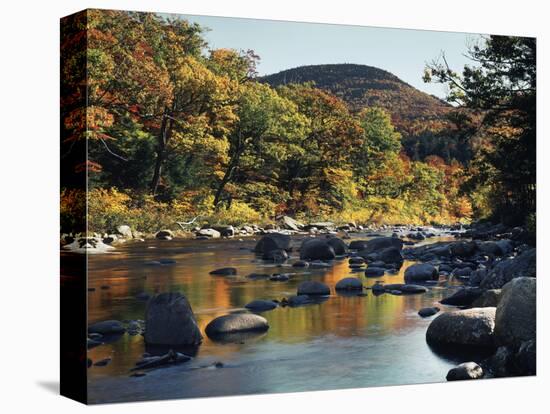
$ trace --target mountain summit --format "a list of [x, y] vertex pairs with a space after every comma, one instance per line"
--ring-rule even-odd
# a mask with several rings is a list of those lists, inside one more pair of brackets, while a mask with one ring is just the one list
[[392, 115], [392, 119], [397, 128], [407, 136], [407, 131], [418, 127], [418, 122], [435, 121], [440, 119], [453, 107], [436, 97], [423, 92], [408, 84], [389, 72], [372, 66], [355, 64], [326, 64], [305, 66], [286, 70], [260, 78], [260, 82], [265, 82], [275, 87], [292, 83], [314, 82], [317, 87], [326, 90], [345, 101], [352, 111], [357, 111], [366, 106], [376, 106], [384, 108]]

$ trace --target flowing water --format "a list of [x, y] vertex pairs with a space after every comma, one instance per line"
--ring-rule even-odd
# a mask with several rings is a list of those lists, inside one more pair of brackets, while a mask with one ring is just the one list
[[[176, 240], [129, 243], [112, 254], [90, 255], [88, 287], [96, 289], [88, 293], [88, 323], [109, 319], [128, 320], [144, 319], [145, 303], [134, 297], [141, 292], [153, 293], [171, 291], [179, 291], [185, 294], [192, 306], [201, 330], [215, 317], [242, 309], [245, 304], [255, 299], [279, 299], [295, 294], [297, 285], [304, 280], [319, 280], [331, 286], [331, 296], [321, 303], [299, 307], [280, 307], [262, 314], [269, 322], [270, 329], [265, 333], [222, 343], [212, 341], [206, 336], [191, 362], [152, 370], [142, 377], [130, 377], [130, 370], [145, 352], [156, 352], [146, 348], [142, 336], [125, 334], [108, 343], [89, 350], [88, 356], [94, 361], [111, 356], [112, 362], [106, 366], [93, 366], [88, 369], [89, 402], [94, 403], [141, 400], [352, 388], [444, 381], [446, 373], [457, 362], [435, 354], [425, 342], [425, 333], [431, 318], [423, 319], [416, 314], [420, 308], [434, 305], [453, 288], [443, 281], [424, 294], [399, 296], [386, 294], [375, 297], [369, 289], [367, 296], [362, 296], [335, 293], [334, 286], [338, 280], [350, 276], [361, 278], [365, 286], [371, 286], [378, 280], [388, 283], [403, 283], [404, 270], [413, 262], [405, 262], [399, 273], [376, 278], [366, 278], [363, 272], [352, 273], [346, 260], [336, 261], [334, 266], [325, 270], [292, 268], [289, 264], [281, 267], [258, 260], [251, 251], [255, 244], [255, 239], [212, 241]], [[246, 279], [249, 273], [281, 273], [293, 273], [289, 282]], [[211, 270], [227, 266], [238, 268], [238, 277], [209, 276]], [[172, 259], [176, 263], [160, 266], [146, 265], [149, 260]], [[423, 243], [445, 240], [441, 238], [434, 238]], [[215, 362], [221, 362], [224, 366], [216, 369]]]

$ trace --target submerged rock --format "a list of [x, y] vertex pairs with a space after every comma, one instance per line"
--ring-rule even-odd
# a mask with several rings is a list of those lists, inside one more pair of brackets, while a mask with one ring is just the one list
[[162, 345], [199, 345], [203, 339], [191, 307], [186, 297], [180, 293], [174, 292], [163, 293], [153, 296], [149, 301], [147, 305], [145, 318], [146, 328], [144, 337], [147, 344]]

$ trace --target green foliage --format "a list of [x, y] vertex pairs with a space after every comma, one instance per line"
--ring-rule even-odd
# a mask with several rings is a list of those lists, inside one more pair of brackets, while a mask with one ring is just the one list
[[523, 223], [528, 215], [536, 210], [536, 44], [535, 38], [504, 36], [489, 36], [479, 44], [472, 47], [469, 53], [471, 59], [476, 62], [478, 66], [465, 66], [461, 76], [449, 68], [443, 55], [441, 61], [434, 62], [426, 68], [425, 80], [439, 82], [449, 85], [449, 95], [448, 100], [475, 110], [483, 111], [484, 117], [481, 127], [483, 133], [487, 138], [486, 145], [479, 148], [475, 155], [471, 176], [466, 185], [470, 191], [480, 190], [489, 186], [493, 189], [489, 195], [493, 209], [492, 214], [508, 224]]
[[[291, 71], [292, 76], [275, 86], [255, 80], [258, 57], [253, 51], [239, 52], [228, 49], [209, 49], [202, 35], [202, 28], [179, 19], [165, 20], [153, 14], [92, 10], [88, 22], [88, 89], [89, 105], [86, 109], [64, 105], [64, 128], [72, 140], [86, 139], [89, 147], [88, 173], [90, 190], [88, 194], [89, 227], [91, 231], [112, 232], [119, 224], [126, 224], [140, 231], [154, 232], [161, 228], [178, 229], [176, 222], [200, 216], [199, 223], [239, 225], [266, 222], [278, 214], [291, 214], [304, 219], [332, 219], [340, 221], [421, 223], [466, 220], [472, 215], [469, 200], [458, 192], [463, 168], [450, 158], [430, 157], [431, 149], [424, 149], [421, 158], [408, 158], [400, 137], [429, 132], [435, 134], [446, 131], [460, 143], [472, 117], [440, 120], [449, 114], [449, 107], [432, 97], [428, 97], [383, 70], [357, 65], [329, 65]], [[70, 229], [78, 209], [75, 196], [66, 191], [62, 198], [63, 226]], [[354, 78], [355, 88], [349, 88], [344, 80]], [[75, 63], [68, 60], [63, 70], [69, 70]]]

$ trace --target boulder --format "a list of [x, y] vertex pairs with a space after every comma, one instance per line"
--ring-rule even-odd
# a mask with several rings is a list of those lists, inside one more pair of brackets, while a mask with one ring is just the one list
[[447, 381], [466, 380], [474, 379], [478, 379], [482, 378], [484, 374], [483, 370], [477, 363], [473, 362], [465, 362], [450, 370], [446, 377]]
[[268, 311], [276, 308], [277, 306], [278, 305], [274, 302], [269, 300], [254, 300], [245, 305], [245, 308], [249, 309], [249, 310], [257, 312]]
[[336, 290], [341, 290], [345, 291], [354, 290], [362, 290], [363, 286], [361, 280], [358, 279], [353, 277], [348, 277], [338, 281], [335, 287]]
[[498, 289], [503, 287], [508, 282], [514, 278], [521, 277], [536, 277], [536, 249], [530, 249], [515, 257], [506, 259], [499, 262], [489, 271], [487, 275], [480, 284], [481, 287], [487, 289]]
[[270, 261], [279, 262], [283, 262], [287, 260], [289, 256], [286, 250], [280, 249], [275, 249], [277, 250], [272, 250], [263, 253], [262, 258], [263, 260]]
[[305, 260], [331, 260], [335, 258], [336, 254], [333, 247], [329, 244], [327, 239], [320, 239], [314, 238], [312, 239], [308, 239], [303, 242], [300, 249], [300, 259]]
[[492, 241], [478, 241], [477, 246], [478, 250], [483, 254], [491, 255], [496, 256], [501, 256], [509, 254], [513, 251], [514, 246], [510, 240], [502, 239], [504, 240]]
[[477, 308], [486, 307], [497, 307], [499, 303], [501, 295], [501, 289], [490, 289], [483, 292], [480, 297], [474, 300], [471, 304], [472, 307], [479, 307]]
[[103, 335], [116, 334], [120, 334], [125, 332], [126, 330], [124, 326], [121, 321], [115, 320], [107, 320], [92, 324], [88, 326], [88, 333], [94, 333]]
[[436, 345], [449, 345], [479, 347], [494, 347], [495, 308], [474, 308], [443, 313], [431, 321], [426, 334], [426, 338], [428, 343]]
[[424, 286], [411, 284], [404, 284], [400, 286], [400, 288], [394, 290], [399, 290], [401, 293], [406, 294], [414, 294], [425, 293], [429, 290]]
[[304, 281], [298, 285], [297, 291], [297, 295], [330, 295], [330, 288], [325, 284], [321, 282], [317, 281]]
[[289, 274], [274, 274], [269, 277], [270, 282], [271, 281], [280, 282], [284, 282], [289, 280], [290, 278]]
[[199, 345], [202, 341], [202, 337], [191, 307], [185, 296], [177, 292], [160, 293], [152, 297], [147, 303], [145, 319], [146, 328], [144, 338], [146, 343], [151, 345], [192, 346]]
[[365, 259], [364, 259], [361, 257], [350, 257], [348, 261], [350, 265], [353, 264], [359, 265], [363, 265], [365, 263]]
[[158, 231], [155, 235], [155, 238], [161, 240], [172, 240], [174, 237], [173, 231], [166, 229]]
[[200, 229], [197, 233], [198, 236], [202, 236], [210, 238], [219, 238], [221, 237], [221, 233], [219, 231], [212, 228], [202, 228], [204, 229]]
[[237, 269], [232, 267], [226, 267], [224, 268], [219, 268], [208, 273], [211, 275], [215, 275], [230, 276], [237, 275]]
[[130, 227], [126, 225], [120, 225], [116, 227], [117, 234], [118, 234], [125, 238], [131, 239], [133, 236], [132, 231]]
[[[213, 228], [208, 230], [212, 230], [219, 232], [222, 238], [223, 237], [234, 237], [236, 233], [235, 228], [231, 225], [227, 225], [223, 226], [213, 226]], [[217, 238], [214, 234], [211, 238]]]
[[478, 288], [462, 288], [453, 293], [451, 296], [441, 299], [440, 303], [444, 305], [458, 306], [462, 306], [466, 307], [471, 306], [473, 302], [477, 299], [483, 294], [483, 290]]
[[267, 320], [259, 315], [247, 313], [235, 313], [218, 317], [211, 321], [206, 327], [205, 331], [208, 337], [214, 337], [235, 333], [259, 331], [257, 332], [267, 331], [269, 327]]
[[337, 237], [332, 237], [327, 240], [327, 243], [333, 248], [336, 255], [339, 256], [346, 255], [347, 253], [347, 249], [348, 249], [346, 244], [344, 241]]
[[438, 313], [441, 310], [437, 307], [425, 307], [427, 308], [423, 308], [418, 311], [418, 315], [424, 318], [432, 316]]
[[451, 245], [450, 248], [452, 255], [460, 257], [469, 257], [476, 253], [477, 249], [477, 244], [473, 241], [463, 241], [461, 242], [456, 242]]
[[536, 339], [536, 278], [520, 277], [512, 280], [503, 287], [499, 304], [496, 311], [495, 332], [496, 340], [499, 345], [519, 347], [522, 342]]
[[403, 262], [403, 257], [400, 249], [393, 247], [389, 247], [381, 250], [376, 253], [376, 260], [381, 261], [385, 263], [399, 264], [399, 267]]
[[521, 344], [519, 349], [516, 355], [516, 368], [518, 375], [536, 375], [536, 340], [532, 339]]
[[302, 260], [298, 260], [291, 265], [294, 267], [301, 268], [305, 268], [309, 267], [309, 262]]
[[412, 265], [406, 269], [404, 277], [406, 282], [420, 282], [434, 280], [438, 280], [439, 276], [437, 269], [433, 265], [426, 263]]
[[268, 252], [272, 250], [277, 250], [282, 249], [287, 251], [290, 249], [291, 239], [289, 235], [278, 233], [271, 233], [266, 235], [265, 235], [259, 240], [254, 249], [255, 253], [263, 253]]
[[291, 217], [287, 216], [282, 216], [277, 219], [277, 221], [281, 227], [287, 229], [296, 231], [300, 231], [303, 227], [303, 224], [299, 222]]
[[[363, 257], [371, 253], [376, 253], [381, 250], [386, 248], [393, 247], [400, 251], [402, 250], [403, 246], [403, 242], [401, 239], [393, 237], [378, 237], [357, 245], [361, 248], [354, 247], [360, 251], [360, 255]], [[353, 242], [349, 244], [351, 248]]]
[[376, 277], [383, 276], [385, 272], [385, 269], [383, 268], [373, 267], [369, 266], [365, 271], [365, 276], [368, 277]]

